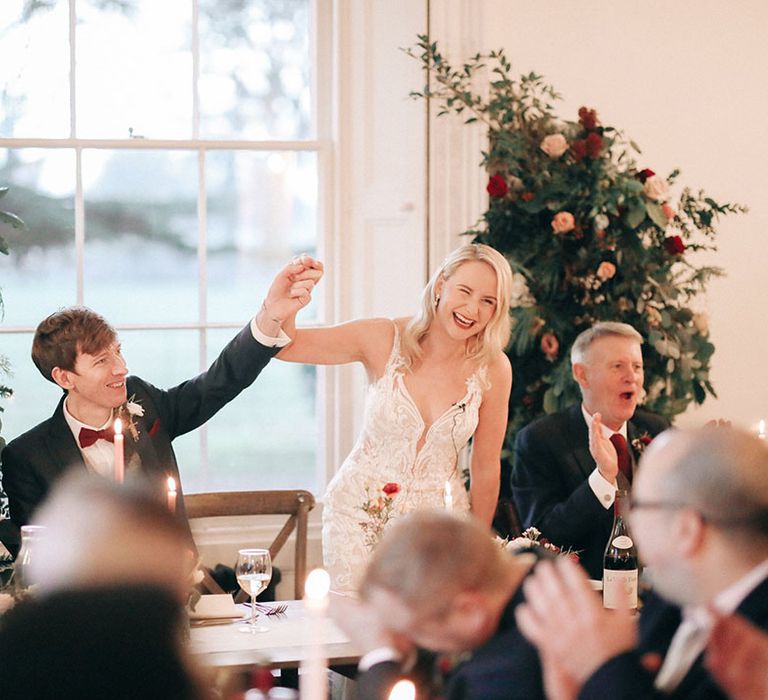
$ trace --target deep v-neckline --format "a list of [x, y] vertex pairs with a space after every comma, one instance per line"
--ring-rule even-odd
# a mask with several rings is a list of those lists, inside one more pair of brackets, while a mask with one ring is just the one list
[[475, 376], [476, 371], [465, 380], [467, 389], [462, 398], [458, 401], [453, 403], [448, 407], [428, 426], [421, 412], [405, 382], [405, 378], [402, 372], [396, 372], [396, 380], [401, 394], [411, 406], [421, 425], [421, 431], [416, 449], [416, 455], [418, 456], [426, 444], [429, 436], [433, 429], [455, 410], [459, 410], [463, 412], [470, 397], [471, 392], [470, 383]]

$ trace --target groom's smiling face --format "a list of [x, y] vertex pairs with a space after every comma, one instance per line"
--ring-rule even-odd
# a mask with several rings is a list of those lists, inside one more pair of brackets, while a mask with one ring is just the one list
[[127, 395], [125, 380], [128, 373], [128, 369], [122, 355], [120, 343], [116, 339], [113, 343], [93, 354], [79, 351], [75, 363], [74, 370], [59, 370], [57, 382], [68, 391], [68, 409], [80, 420], [89, 424], [94, 424], [94, 418], [103, 416], [103, 420], [107, 420], [112, 410], [126, 401]]

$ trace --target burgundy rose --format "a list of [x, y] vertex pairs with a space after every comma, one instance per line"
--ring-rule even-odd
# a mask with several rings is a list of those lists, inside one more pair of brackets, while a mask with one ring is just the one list
[[650, 444], [652, 440], [653, 439], [649, 436], [651, 435], [644, 434], [639, 438], [641, 443], [646, 446]]
[[589, 109], [585, 107], [581, 107], [578, 112], [579, 120], [585, 130], [590, 131], [594, 130], [597, 126], [597, 115], [595, 109]]
[[587, 154], [587, 142], [584, 140], [575, 140], [571, 145], [571, 152], [575, 161], [579, 162], [585, 158]]
[[650, 169], [647, 168], [637, 173], [636, 177], [640, 180], [640, 182], [644, 184], [647, 179], [651, 177], [655, 176], [656, 173]]
[[387, 482], [382, 489], [385, 495], [389, 497], [396, 495], [400, 491], [400, 487], [398, 483], [392, 482]]
[[506, 196], [509, 188], [505, 179], [502, 175], [497, 174], [490, 177], [487, 186], [487, 191], [491, 197], [498, 198]]
[[671, 255], [682, 255], [684, 252], [686, 247], [680, 236], [672, 236], [664, 238], [664, 245], [667, 252]]
[[594, 132], [590, 132], [586, 138], [586, 152], [589, 157], [593, 159], [598, 157], [603, 147], [603, 141], [601, 136]]

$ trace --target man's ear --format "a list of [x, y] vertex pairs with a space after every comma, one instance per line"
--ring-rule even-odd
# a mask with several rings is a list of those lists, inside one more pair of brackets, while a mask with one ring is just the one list
[[460, 617], [466, 630], [471, 632], [473, 636], [481, 633], [485, 628], [488, 622], [488, 611], [485, 599], [483, 595], [474, 591], [462, 591], [455, 596], [452, 606], [452, 612]]
[[573, 377], [582, 389], [586, 389], [589, 388], [589, 384], [587, 374], [587, 369], [585, 363], [574, 363], [572, 369], [572, 373]]
[[52, 369], [51, 375], [54, 382], [63, 389], [70, 390], [73, 388], [74, 384], [72, 380], [72, 372], [61, 368], [57, 366]]

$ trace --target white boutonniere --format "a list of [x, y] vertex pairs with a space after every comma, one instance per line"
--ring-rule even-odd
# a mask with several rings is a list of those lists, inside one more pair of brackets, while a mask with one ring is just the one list
[[132, 395], [128, 400], [117, 409], [117, 417], [120, 418], [124, 426], [124, 430], [130, 434], [134, 441], [138, 441], [140, 431], [136, 423], [136, 419], [144, 416], [144, 409], [142, 405], [135, 400], [135, 395]]

